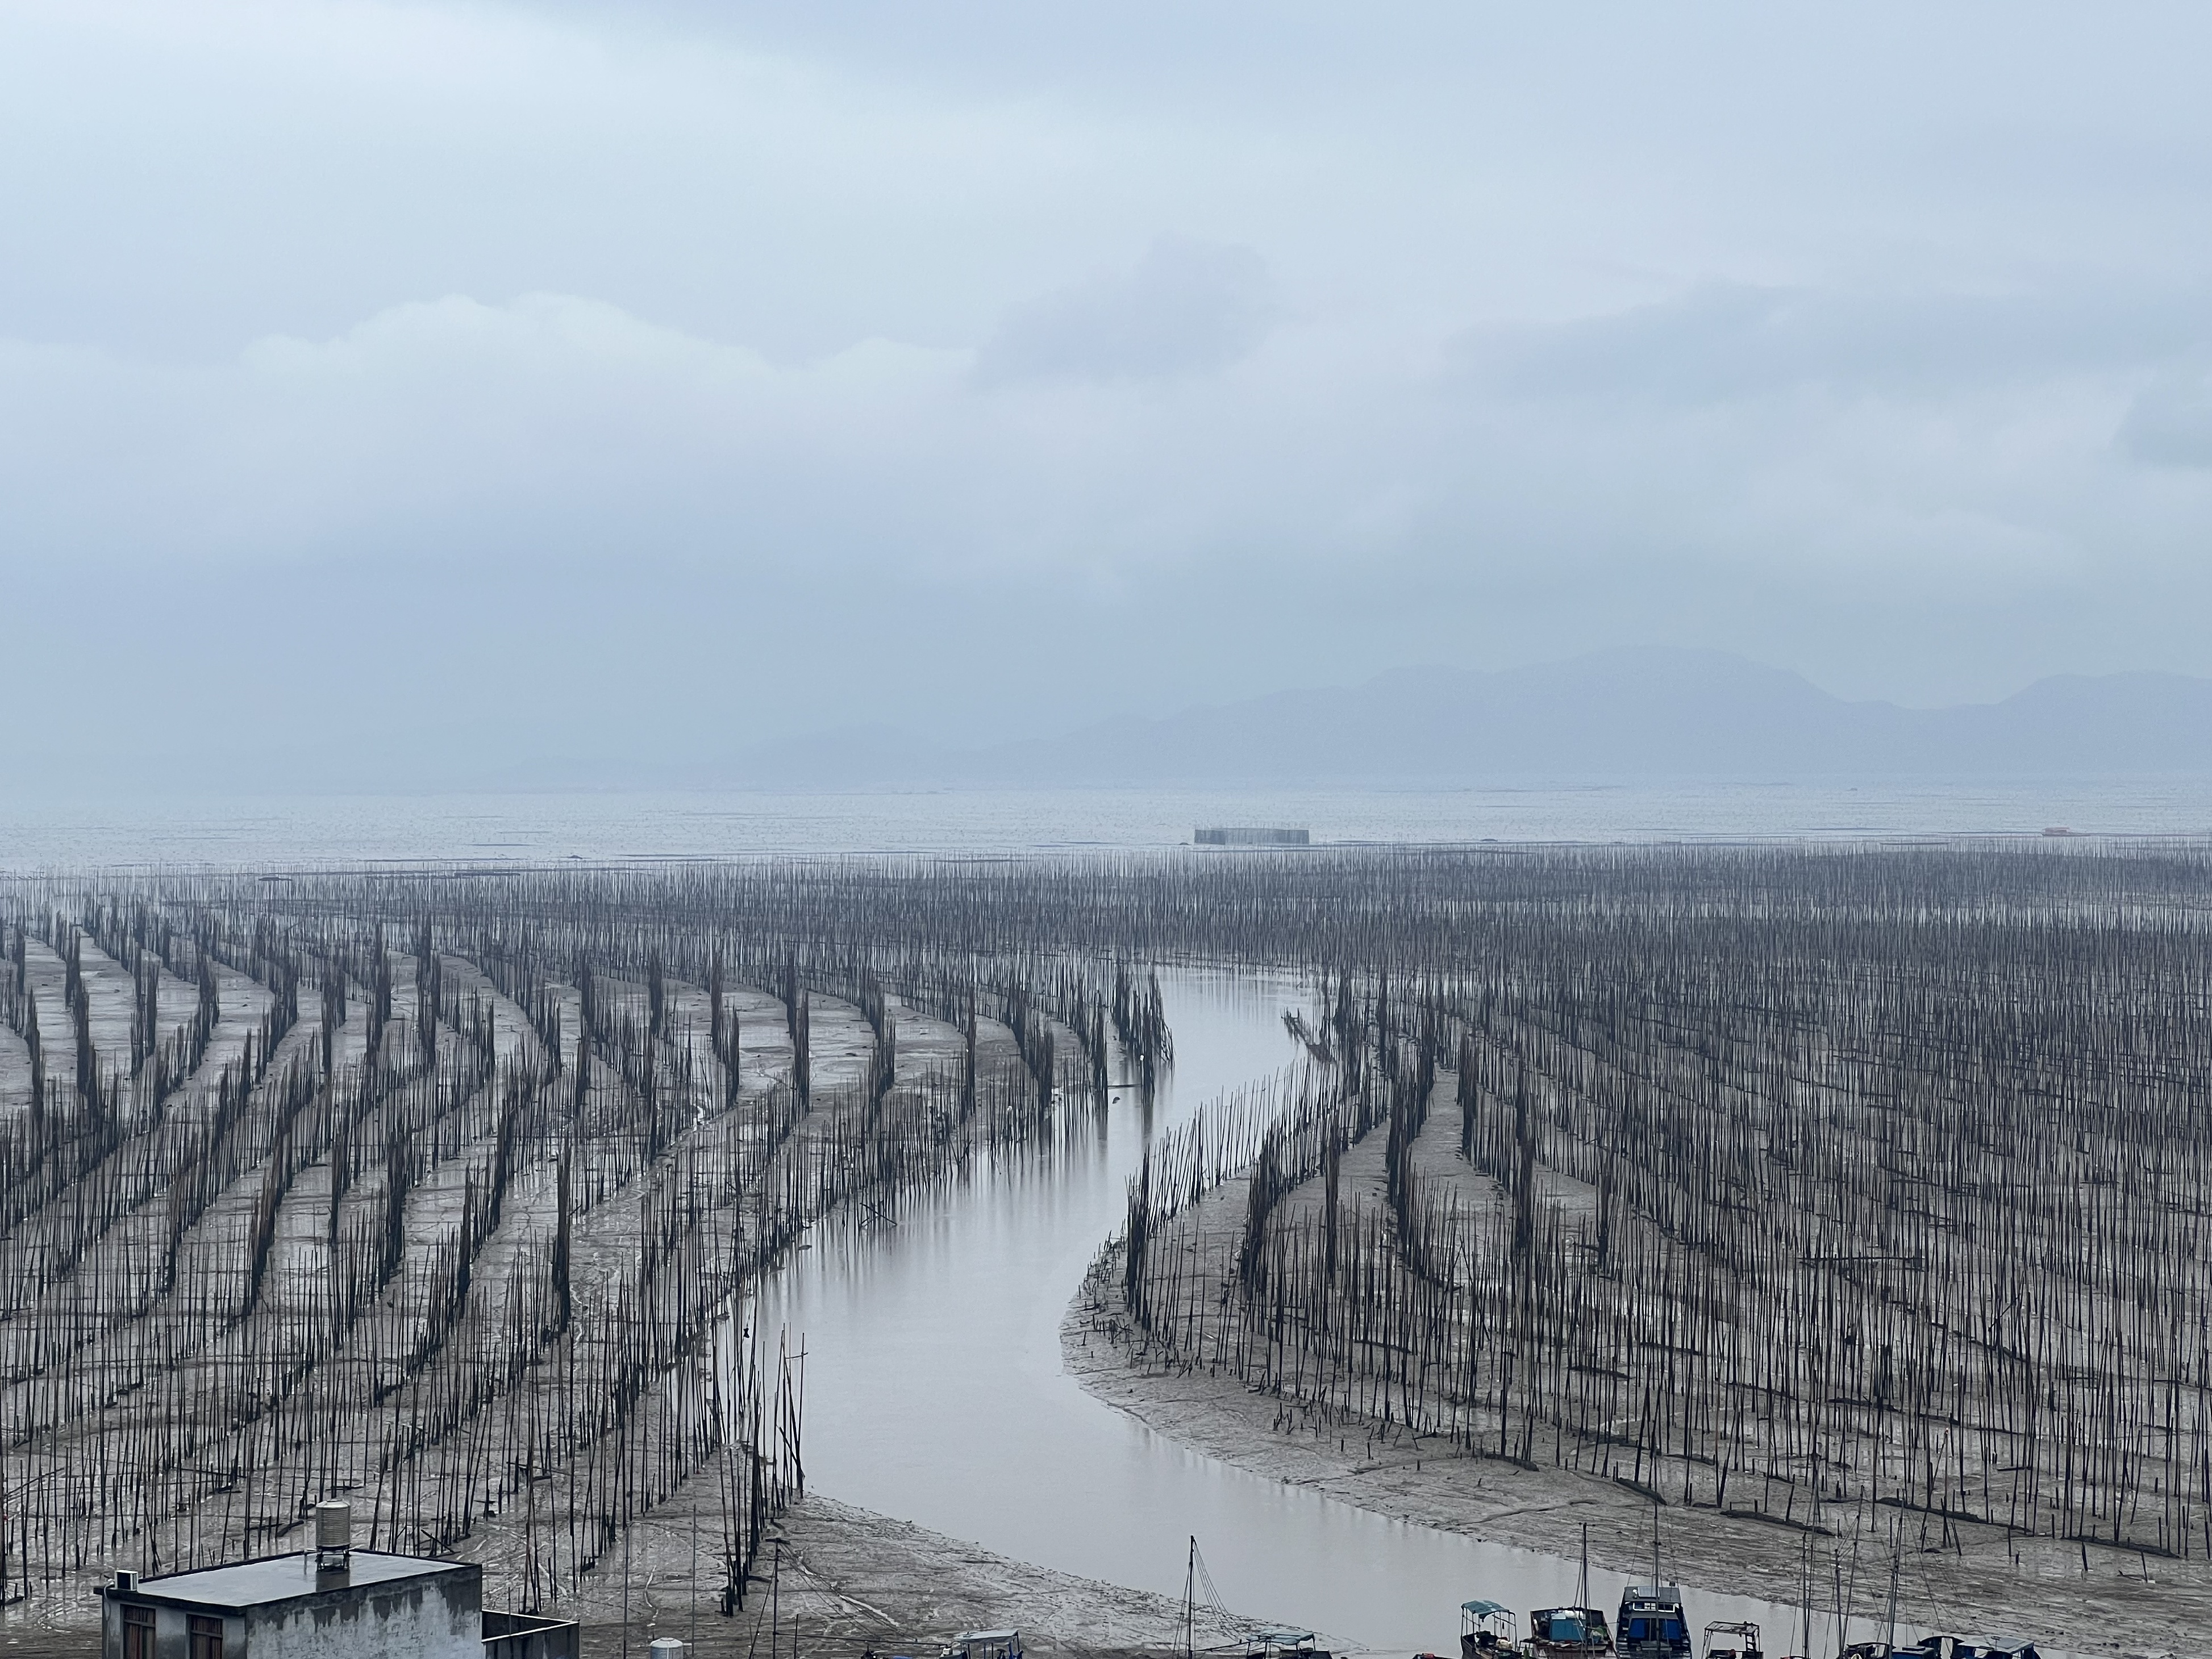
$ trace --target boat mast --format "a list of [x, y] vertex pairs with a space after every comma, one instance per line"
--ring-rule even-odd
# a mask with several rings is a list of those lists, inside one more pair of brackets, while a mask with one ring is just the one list
[[1893, 1564], [1887, 1618], [1887, 1631], [1884, 1644], [1884, 1659], [1893, 1659], [1896, 1632], [1899, 1581], [1901, 1565], [1901, 1535], [1893, 1535]]
[[1194, 1659], [1194, 1596], [1197, 1554], [1195, 1535], [1189, 1536], [1186, 1584], [1186, 1659]]
[[1808, 1531], [1803, 1537], [1803, 1551], [1801, 1571], [1801, 1654], [1809, 1656], [1811, 1647], [1810, 1629], [1810, 1577], [1812, 1561], [1812, 1535]]
[[1659, 1500], [1655, 1498], [1652, 1511], [1652, 1541], [1653, 1559], [1652, 1587], [1656, 1595], [1662, 1584], [1660, 1575]]
[[1581, 1525], [1581, 1560], [1577, 1594], [1577, 1610], [1587, 1609], [1589, 1603], [1588, 1565], [1588, 1523], [1585, 1520]]

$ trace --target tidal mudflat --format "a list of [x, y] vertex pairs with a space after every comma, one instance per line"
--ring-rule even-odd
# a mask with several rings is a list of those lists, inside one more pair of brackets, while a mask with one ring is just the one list
[[[781, 860], [660, 868], [25, 877], [0, 894], [0, 1154], [7, 1624], [78, 1638], [99, 1577], [296, 1547], [313, 1499], [346, 1494], [380, 1544], [482, 1561], [498, 1601], [581, 1615], [594, 1643], [654, 1632], [728, 1640], [769, 1619], [859, 1648], [1021, 1616], [1048, 1646], [1157, 1650], [1185, 1533], [1206, 1534], [1233, 1613], [1270, 1620], [1346, 1606], [1339, 1636], [1401, 1643], [1352, 1603], [1243, 1574], [1240, 1552], [1299, 1559], [1296, 1528], [1420, 1523], [1403, 1548], [1456, 1547], [1419, 1626], [1518, 1572], [1532, 1596], [1588, 1534], [1595, 1583], [1646, 1562], [1656, 1509], [1669, 1576], [1765, 1604], [1771, 1650], [1792, 1646], [1808, 1601], [1813, 1652], [1875, 1634], [1893, 1595], [1901, 1629], [2011, 1628], [2077, 1652], [2180, 1650], [2208, 1583], [2208, 1286], [2201, 1244], [2212, 977], [2198, 920], [2212, 863], [2187, 846], [1361, 849], [1271, 854]], [[1012, 1171], [1066, 1227], [984, 1240], [1052, 1256], [1012, 1352], [974, 1352], [968, 1364], [1124, 1408], [1156, 1456], [1291, 1494], [1271, 1520], [1157, 1482], [1091, 1526], [1008, 1532], [832, 1478], [866, 1425], [830, 1408], [855, 1367], [898, 1383], [896, 1352], [808, 1346], [777, 1304], [794, 1271], [857, 1249], [901, 1272], [988, 1206]], [[1218, 1072], [1166, 975], [1255, 987]], [[1012, 1491], [988, 1425], [967, 1426], [971, 1504]]]

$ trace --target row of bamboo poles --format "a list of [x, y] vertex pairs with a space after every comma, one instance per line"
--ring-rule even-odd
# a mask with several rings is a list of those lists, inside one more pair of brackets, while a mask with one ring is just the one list
[[[158, 1573], [296, 1547], [314, 1501], [349, 1493], [374, 1547], [479, 1559], [506, 1597], [532, 1612], [574, 1604], [622, 1560], [640, 1518], [678, 1506], [705, 1522], [721, 1610], [741, 1605], [770, 1523], [804, 1482], [797, 1354], [750, 1319], [754, 1291], [810, 1225], [842, 1210], [885, 1214], [988, 1146], [1028, 1139], [1103, 1097], [1109, 980], [1031, 958], [986, 960], [740, 932], [696, 903], [579, 903], [567, 878], [374, 890], [343, 878], [273, 884], [153, 877], [111, 888], [51, 879], [0, 894], [0, 1010], [19, 1047], [0, 1053], [0, 1597], [81, 1606], [83, 1580], [121, 1565]], [[823, 1061], [823, 1018], [866, 1045], [860, 1061]], [[43, 1031], [75, 1030], [74, 1047], [49, 1059]]]
[[[2212, 1117], [2212, 860], [2201, 848], [1926, 847], [1403, 850], [1013, 861], [849, 860], [611, 870], [337, 872], [269, 883], [221, 874], [27, 885], [9, 894], [0, 1012], [43, 1080], [0, 1077], [0, 1097], [27, 1103], [0, 1126], [0, 1429], [11, 1585], [165, 1539], [163, 1561], [208, 1559], [333, 1485], [366, 1492], [380, 1525], [450, 1545], [535, 1516], [517, 1580], [562, 1594], [635, 1512], [752, 1422], [769, 1425], [736, 1467], [780, 1445], [777, 1362], [702, 1358], [744, 1322], [714, 1318], [826, 1209], [942, 1176], [979, 1144], [1029, 1135], [1105, 1078], [1109, 1042], [1146, 1076], [1172, 1055], [1157, 990], [1131, 963], [1284, 966], [1319, 975], [1301, 1079], [1211, 1114], [1147, 1164], [1115, 1275], [1140, 1344], [1173, 1363], [1233, 1369], [1299, 1413], [1419, 1425], [1489, 1455], [1577, 1468], [1656, 1495], [1824, 1528], [1876, 1505], [1936, 1529], [1978, 1525], [2201, 1559], [2212, 1546], [2212, 1270], [2205, 1244]], [[866, 1057], [825, 1074], [824, 1021], [863, 1028]], [[1243, 1182], [1236, 1224], [1205, 1231], [1206, 1194]], [[958, 1034], [919, 1064], [921, 1021]]]
[[[1325, 976], [1316, 1016], [1290, 1021], [1308, 1056], [1297, 1075], [1211, 1110], [1162, 1144], [1133, 1187], [1126, 1229], [1099, 1275], [1115, 1285], [1140, 1359], [1222, 1370], [1279, 1395], [1298, 1420], [1398, 1424], [1495, 1456], [1602, 1474], [1656, 1498], [1770, 1516], [1824, 1532], [1878, 1505], [1914, 1515], [1939, 1544], [1959, 1522], [2184, 1559], [2212, 1557], [2212, 958], [2197, 903], [1964, 915], [1773, 902], [1755, 921], [1737, 906], [1621, 903], [1602, 887], [1487, 968], [1396, 981], [1383, 972]], [[1338, 1189], [1347, 1151], [1380, 1133], [1380, 1178], [1364, 1194]], [[1242, 1182], [1242, 1225], [1203, 1225], [1194, 1205], [1225, 1182]], [[1459, 1176], [1411, 1157], [1425, 1134], [1464, 1163]]]

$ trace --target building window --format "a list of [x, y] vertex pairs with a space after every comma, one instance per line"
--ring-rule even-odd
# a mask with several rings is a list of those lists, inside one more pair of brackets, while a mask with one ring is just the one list
[[123, 1659], [155, 1659], [155, 1614], [152, 1607], [125, 1603], [122, 1609], [123, 1644]]
[[219, 1619], [194, 1616], [189, 1621], [189, 1659], [222, 1659], [224, 1650], [222, 1621]]

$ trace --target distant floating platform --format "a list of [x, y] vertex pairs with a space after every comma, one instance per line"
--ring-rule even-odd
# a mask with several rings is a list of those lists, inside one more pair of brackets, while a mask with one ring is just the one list
[[1310, 831], [1304, 828], [1259, 827], [1200, 827], [1194, 830], [1194, 844], [1203, 846], [1245, 846], [1304, 847], [1311, 845]]

